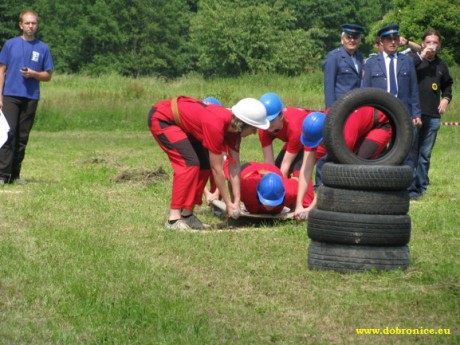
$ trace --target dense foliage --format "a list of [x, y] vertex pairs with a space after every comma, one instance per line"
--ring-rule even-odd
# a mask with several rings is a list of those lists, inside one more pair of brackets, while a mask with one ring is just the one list
[[460, 62], [460, 51], [453, 48], [460, 46], [459, 28], [460, 16], [458, 1], [438, 0], [427, 1], [409, 0], [344, 0], [340, 1], [322, 0], [66, 0], [29, 0], [20, 2], [0, 3], [0, 45], [19, 32], [17, 25], [19, 11], [30, 7], [40, 14], [40, 37], [51, 47], [57, 71], [68, 73], [85, 73], [93, 75], [111, 72], [131, 76], [145, 76], [149, 75], [175, 77], [194, 71], [207, 75], [231, 76], [247, 73], [267, 72], [294, 75], [318, 68], [327, 52], [339, 45], [340, 24], [348, 22], [362, 24], [365, 28], [364, 42], [360, 50], [366, 55], [371, 52], [373, 39], [378, 28], [387, 23], [400, 23], [402, 34], [417, 42], [428, 27], [439, 29], [445, 38], [442, 55], [449, 63]]

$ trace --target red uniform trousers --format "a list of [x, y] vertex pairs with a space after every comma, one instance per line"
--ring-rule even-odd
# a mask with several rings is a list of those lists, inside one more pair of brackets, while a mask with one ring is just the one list
[[197, 140], [189, 136], [178, 126], [173, 122], [168, 122], [151, 117], [151, 122], [150, 131], [164, 152], [167, 154], [174, 172], [172, 187], [172, 196], [170, 208], [175, 209], [193, 209], [194, 205], [202, 205], [202, 195], [207, 181], [211, 173], [208, 152]]
[[391, 138], [392, 132], [390, 122], [383, 113], [379, 111], [375, 111], [373, 107], [362, 107], [356, 111], [348, 118], [344, 128], [344, 134], [347, 145], [351, 150], [361, 158], [370, 159], [374, 159], [386, 148]]

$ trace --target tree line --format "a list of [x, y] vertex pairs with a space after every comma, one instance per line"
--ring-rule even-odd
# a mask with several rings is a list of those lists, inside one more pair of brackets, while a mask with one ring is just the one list
[[18, 15], [23, 9], [34, 9], [40, 17], [38, 37], [50, 46], [57, 71], [61, 73], [85, 73], [91, 75], [114, 73], [129, 76], [157, 76], [171, 78], [194, 72], [209, 76], [235, 76], [245, 73], [257, 73], [264, 72], [294, 75], [318, 69], [328, 51], [340, 45], [341, 23], [354, 23], [362, 25], [365, 29], [361, 51], [365, 56], [372, 52], [374, 38], [379, 28], [388, 23], [399, 23], [401, 34], [411, 40], [419, 42], [424, 31], [429, 28], [435, 28], [442, 33], [444, 40], [441, 55], [449, 64], [460, 63], [460, 7], [457, 0], [392, 0], [160, 0], [28, 0], [19, 2], [0, 3], [0, 45], [10, 38], [19, 34]]

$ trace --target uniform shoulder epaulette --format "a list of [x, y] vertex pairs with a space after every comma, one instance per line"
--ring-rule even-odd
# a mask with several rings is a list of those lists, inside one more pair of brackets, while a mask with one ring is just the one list
[[373, 53], [369, 55], [367, 59], [367, 61], [370, 60], [372, 60], [378, 57], [379, 55], [380, 54]]
[[340, 53], [340, 48], [336, 48], [336, 49], [330, 51], [327, 55], [328, 56], [330, 56], [331, 57], [336, 55]]

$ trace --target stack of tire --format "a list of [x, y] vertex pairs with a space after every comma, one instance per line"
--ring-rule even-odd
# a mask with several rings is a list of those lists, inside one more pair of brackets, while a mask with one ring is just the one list
[[[317, 208], [311, 211], [308, 218], [308, 235], [311, 240], [308, 252], [308, 268], [316, 270], [331, 270], [339, 272], [361, 272], [369, 270], [384, 271], [398, 269], [404, 270], [409, 266], [410, 260], [408, 245], [411, 233], [411, 220], [408, 214], [410, 201], [407, 189], [412, 181], [412, 168], [402, 164], [409, 153], [412, 139], [412, 125], [410, 117], [401, 101], [382, 90], [373, 88], [352, 90], [336, 102], [330, 110], [326, 119], [324, 131], [324, 141], [328, 154], [328, 162], [322, 167], [321, 176], [323, 184], [317, 190]], [[375, 160], [366, 160], [358, 157], [346, 146], [343, 129], [348, 116], [355, 110], [364, 106], [371, 106], [385, 113], [392, 126], [392, 139], [386, 151]]]

